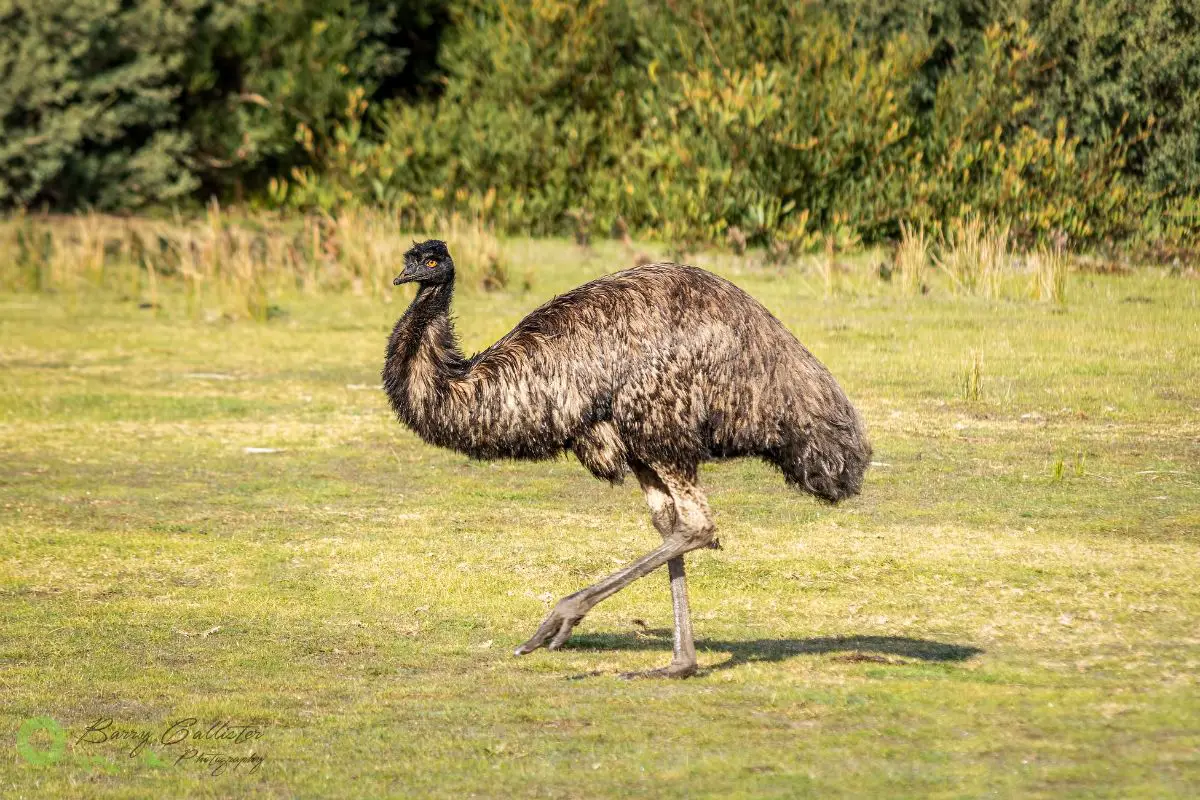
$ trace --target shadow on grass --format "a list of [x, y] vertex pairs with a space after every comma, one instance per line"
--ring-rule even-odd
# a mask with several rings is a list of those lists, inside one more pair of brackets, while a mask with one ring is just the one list
[[[837, 636], [830, 637], [763, 639], [731, 641], [708, 639], [700, 639], [695, 642], [698, 653], [730, 653], [730, 659], [706, 668], [705, 672], [727, 669], [748, 663], [777, 662], [798, 656], [845, 653], [843, 660], [898, 663], [895, 658], [927, 662], [962, 662], [984, 652], [977, 647], [904, 637], [880, 636]], [[609, 634], [575, 634], [563, 648], [582, 650], [660, 650], [670, 653], [672, 646], [671, 631], [664, 629], [646, 629], [633, 633]]]

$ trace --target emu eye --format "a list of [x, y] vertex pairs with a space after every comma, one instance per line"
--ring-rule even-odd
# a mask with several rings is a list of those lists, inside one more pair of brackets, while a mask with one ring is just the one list
[[429, 268], [433, 268], [437, 266], [437, 261], [432, 259], [426, 261], [426, 266]]

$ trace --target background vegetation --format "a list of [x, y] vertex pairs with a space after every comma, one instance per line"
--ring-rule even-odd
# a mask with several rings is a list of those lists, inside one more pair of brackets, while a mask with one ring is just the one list
[[10, 207], [120, 210], [151, 206], [198, 207], [210, 198], [328, 211], [377, 204], [419, 223], [431, 213], [474, 214], [509, 232], [607, 234], [614, 225], [687, 246], [702, 243], [762, 244], [784, 257], [833, 239], [839, 247], [899, 237], [902, 222], [940, 232], [972, 215], [997, 219], [1022, 245], [1042, 241], [1085, 247], [1113, 242], [1151, 245], [1169, 259], [1194, 244], [1200, 224], [1200, 6], [1193, 0], [992, 3], [988, 0], [769, 2], [745, 5], [724, 0], [677, 0], [672, 3], [444, 0], [307, 0], [298, 4], [273, 0], [10, 0], [0, 8], [0, 202]]
[[296, 137], [300, 129], [325, 138], [346, 118], [347, 99], [355, 94], [386, 97], [417, 93], [435, 67], [437, 43], [446, 12], [435, 0], [58, 0], [7, 0], [0, 4], [0, 204], [61, 209], [134, 209], [157, 203], [261, 192], [269, 178], [309, 159]]

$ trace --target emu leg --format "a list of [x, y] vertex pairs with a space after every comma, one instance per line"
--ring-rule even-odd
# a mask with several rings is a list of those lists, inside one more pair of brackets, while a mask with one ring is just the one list
[[672, 643], [671, 669], [675, 672], [693, 674], [696, 670], [696, 643], [691, 633], [691, 613], [688, 607], [688, 576], [684, 574], [682, 554], [678, 557], [667, 561], [667, 571], [671, 573], [671, 604], [676, 620], [676, 629]]
[[674, 614], [673, 657], [672, 662], [666, 667], [644, 671], [622, 673], [620, 677], [628, 679], [663, 677], [684, 678], [695, 674], [697, 670], [697, 661], [690, 615], [683, 555], [668, 561]]
[[638, 461], [630, 461], [630, 465], [638, 480], [650, 510], [652, 521], [656, 529], [664, 539], [668, 538], [675, 529], [677, 518], [675, 503], [669, 488], [654, 470]]
[[643, 577], [674, 558], [706, 544], [704, 541], [691, 541], [673, 536], [659, 546], [626, 567], [608, 576], [595, 584], [561, 599], [552, 610], [532, 637], [515, 651], [515, 655], [525, 655], [543, 646], [555, 651], [566, 641], [575, 625], [597, 604], [639, 578]]
[[669, 670], [690, 675], [696, 671], [697, 663], [690, 613], [685, 571], [684, 557], [680, 556], [668, 562], [668, 567], [671, 585], [674, 619], [673, 658]]
[[[663, 476], [662, 483], [667, 487], [674, 505], [674, 523], [670, 535], [665, 537], [662, 544], [628, 566], [593, 585], [560, 600], [532, 637], [515, 651], [515, 655], [524, 655], [543, 646], [555, 651], [565, 642], [574, 627], [592, 607], [631, 583], [670, 561], [678, 559], [679, 594], [676, 595], [675, 572], [672, 568], [672, 593], [676, 603], [676, 635], [685, 658], [690, 654], [691, 667], [674, 671], [680, 674], [691, 674], [695, 669], [695, 658], [687, 609], [686, 588], [682, 559], [685, 553], [709, 545], [713, 539], [715, 528], [704, 496], [691, 480], [675, 476]], [[680, 619], [686, 620], [682, 631], [679, 624]], [[662, 674], [673, 674], [670, 667]]]
[[[667, 561], [672, 597], [674, 624], [673, 647], [673, 658], [669, 667], [649, 671], [625, 673], [621, 676], [627, 678], [644, 677], [684, 677], [694, 674], [697, 668], [686, 581], [684, 557], [680, 556]], [[650, 467], [640, 463], [631, 463], [650, 508], [653, 523], [665, 540], [675, 529], [677, 518], [674, 501], [666, 484]]]

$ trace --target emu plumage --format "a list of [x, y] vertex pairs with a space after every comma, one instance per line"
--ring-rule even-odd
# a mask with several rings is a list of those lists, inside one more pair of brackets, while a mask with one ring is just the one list
[[789, 484], [832, 503], [860, 492], [871, 451], [861, 419], [829, 371], [761, 304], [726, 280], [694, 267], [665, 263], [637, 267], [594, 280], [542, 305], [493, 345], [468, 359], [459, 350], [449, 315], [454, 283], [453, 261], [444, 243], [434, 240], [414, 245], [396, 282], [419, 282], [416, 298], [390, 334], [382, 383], [397, 417], [427, 442], [481, 458], [547, 459], [570, 450], [595, 476], [616, 483], [630, 470], [639, 480], [664, 543], [617, 573], [560, 601], [533, 637], [516, 651], [521, 655], [544, 645], [557, 650], [589, 608], [644, 575], [668, 563], [675, 614], [675, 642], [672, 666], [655, 673], [683, 677], [697, 669], [687, 604], [683, 554], [715, 543], [715, 527], [696, 475], [701, 462], [716, 459], [758, 455], [778, 467]]

